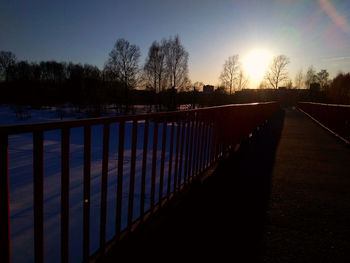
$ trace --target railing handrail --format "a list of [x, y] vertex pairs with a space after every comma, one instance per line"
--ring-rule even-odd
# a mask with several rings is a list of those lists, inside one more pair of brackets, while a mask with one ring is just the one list
[[201, 108], [197, 109], [184, 110], [180, 111], [166, 112], [149, 113], [133, 115], [128, 115], [108, 117], [87, 118], [74, 120], [51, 121], [47, 122], [33, 123], [20, 124], [4, 125], [0, 125], [0, 133], [9, 135], [13, 134], [26, 133], [37, 131], [43, 131], [59, 129], [68, 128], [72, 128], [81, 127], [87, 125], [99, 125], [116, 122], [125, 121], [143, 120], [155, 118], [162, 118], [175, 116], [182, 115], [188, 113], [199, 112], [214, 109], [219, 109], [233, 107], [237, 107], [255, 105], [276, 103], [274, 102], [260, 102], [258, 103], [232, 104]]
[[300, 104], [307, 104], [318, 105], [323, 106], [338, 107], [342, 107], [349, 108], [350, 106], [350, 105], [340, 104], [334, 104], [324, 103], [310, 102], [306, 102], [302, 101], [304, 102], [297, 102]]

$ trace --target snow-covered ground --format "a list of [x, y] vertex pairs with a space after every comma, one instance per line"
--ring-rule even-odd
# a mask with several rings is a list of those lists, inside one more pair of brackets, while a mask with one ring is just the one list
[[[10, 197], [11, 229], [11, 250], [12, 262], [34, 262], [33, 203], [33, 167], [32, 134], [9, 135]], [[61, 134], [60, 130], [44, 132], [44, 230], [45, 258], [50, 262], [60, 262], [60, 208], [61, 168], [60, 142]], [[70, 262], [78, 262], [82, 261], [83, 183], [83, 128], [71, 128], [70, 152]], [[90, 237], [90, 253], [97, 251], [99, 244], [99, 237], [101, 186], [103, 125], [92, 126], [91, 186]], [[107, 205], [107, 240], [111, 239], [115, 233], [116, 203], [119, 123], [113, 123], [110, 128], [108, 180]], [[37, 110], [30, 110], [18, 117], [13, 107], [2, 105], [0, 109], [0, 125], [7, 124], [25, 123], [57, 120], [61, 116], [55, 109]], [[123, 174], [122, 229], [126, 227], [128, 205], [132, 123], [127, 121], [125, 129], [125, 138]], [[138, 122], [138, 129], [136, 159], [136, 171], [134, 201], [134, 219], [138, 218], [140, 213], [141, 174], [144, 136], [144, 122]], [[145, 210], [150, 209], [151, 170], [153, 141], [153, 125], [151, 121], [149, 129], [146, 181], [146, 191]], [[166, 194], [168, 179], [168, 169], [171, 127], [169, 123], [167, 129], [163, 195]], [[159, 186], [160, 161], [163, 123], [159, 123], [157, 160], [156, 203], [158, 198]], [[73, 119], [78, 117], [67, 110], [64, 119]], [[175, 128], [174, 145], [176, 145], [176, 130]], [[173, 165], [175, 161], [175, 154], [173, 154]], [[170, 187], [173, 189], [173, 179]], [[172, 180], [174, 175], [172, 170]]]

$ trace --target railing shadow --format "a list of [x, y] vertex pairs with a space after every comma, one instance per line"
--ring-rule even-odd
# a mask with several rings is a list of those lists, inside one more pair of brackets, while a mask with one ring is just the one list
[[238, 151], [231, 153], [228, 158], [223, 160], [212, 175], [202, 184], [195, 187], [179, 205], [171, 207], [162, 211], [163, 215], [152, 223], [148, 228], [143, 230], [121, 243], [118, 249], [107, 255], [106, 262], [114, 262], [116, 258], [126, 258], [130, 260], [140, 256], [145, 260], [160, 261], [165, 262], [176, 259], [191, 259], [202, 260], [215, 259], [215, 262], [255, 262], [259, 261], [263, 245], [264, 228], [266, 220], [266, 213], [270, 196], [272, 179], [271, 177], [275, 160], [275, 156], [283, 127], [285, 112], [280, 109], [264, 127], [254, 133], [253, 137], [244, 141]]

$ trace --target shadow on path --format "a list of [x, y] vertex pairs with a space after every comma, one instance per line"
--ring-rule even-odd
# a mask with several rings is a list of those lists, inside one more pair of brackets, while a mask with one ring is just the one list
[[267, 209], [271, 190], [271, 175], [275, 160], [275, 156], [284, 123], [285, 112], [281, 110], [261, 129], [255, 133], [253, 137], [243, 142], [237, 152], [231, 153], [229, 157], [221, 162], [213, 174], [203, 184], [194, 186], [178, 205], [174, 205], [161, 211], [157, 217], [146, 227], [138, 231], [122, 242], [118, 249], [114, 249], [108, 256], [106, 262], [116, 262], [118, 258], [123, 258], [118, 262], [126, 262], [124, 258], [133, 259], [141, 257], [148, 260], [165, 262], [176, 259], [191, 259], [202, 260], [215, 259], [215, 262], [226, 262], [230, 261], [245, 262], [258, 261], [260, 257]]

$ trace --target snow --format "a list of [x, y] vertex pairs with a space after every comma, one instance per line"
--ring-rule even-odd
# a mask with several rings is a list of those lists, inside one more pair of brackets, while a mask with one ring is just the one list
[[[32, 134], [9, 135], [10, 214], [11, 222], [11, 252], [12, 262], [34, 262], [33, 172]], [[61, 130], [44, 131], [44, 241], [45, 258], [51, 262], [60, 262], [60, 232], [61, 156]], [[70, 262], [76, 262], [82, 261], [83, 211], [83, 128], [71, 128], [70, 137]], [[103, 125], [92, 126], [91, 182], [90, 215], [90, 254], [96, 251], [99, 245], [100, 207], [101, 191], [102, 153]], [[114, 122], [110, 127], [107, 203], [107, 211], [106, 238], [108, 242], [115, 234], [116, 209], [119, 124]], [[127, 214], [128, 210], [132, 123], [128, 121], [125, 126], [125, 132], [123, 170], [122, 218], [121, 231], [127, 227]], [[1, 105], [0, 110], [0, 124], [8, 124], [25, 123], [57, 120], [58, 116], [56, 111], [52, 109], [28, 111], [30, 118], [25, 119], [17, 118], [12, 106]], [[144, 134], [144, 122], [140, 121], [137, 128], [136, 167], [133, 219], [137, 219], [140, 214], [141, 178]], [[150, 208], [150, 198], [154, 123], [150, 121], [148, 144], [146, 178], [145, 212]], [[155, 204], [158, 200], [163, 123], [158, 123], [157, 166]], [[168, 172], [171, 126], [168, 122], [167, 129], [164, 174], [163, 197], [166, 193], [168, 181]], [[174, 176], [175, 156], [177, 128], [175, 127], [172, 180]], [[75, 115], [71, 115], [66, 118], [74, 119]], [[170, 187], [173, 189], [173, 180]]]

